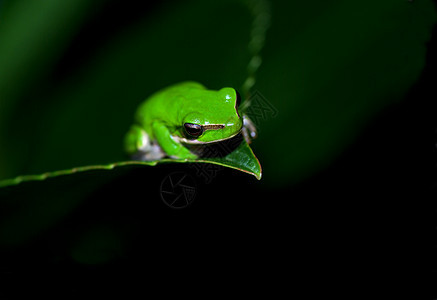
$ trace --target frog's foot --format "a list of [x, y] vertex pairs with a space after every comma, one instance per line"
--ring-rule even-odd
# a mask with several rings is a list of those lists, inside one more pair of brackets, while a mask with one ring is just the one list
[[257, 131], [255, 125], [250, 119], [247, 115], [243, 115], [243, 124], [242, 133], [244, 138], [248, 144], [250, 144], [252, 140], [256, 138], [257, 136]]
[[131, 129], [127, 138], [126, 144], [128, 151], [132, 153], [130, 157], [134, 160], [150, 161], [162, 159], [165, 155], [165, 154], [159, 145], [151, 140], [149, 136], [146, 131], [139, 127], [134, 125]]
[[132, 159], [135, 160], [148, 161], [159, 160], [165, 157], [166, 156], [164, 152], [162, 150], [160, 146], [154, 143], [151, 143], [149, 147], [146, 148], [148, 149], [139, 149], [138, 152], [133, 155], [132, 154]]

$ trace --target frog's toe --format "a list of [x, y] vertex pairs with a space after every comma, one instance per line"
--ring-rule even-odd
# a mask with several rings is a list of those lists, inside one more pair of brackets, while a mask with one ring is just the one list
[[253, 123], [247, 115], [244, 115], [243, 118], [243, 126], [242, 131], [244, 138], [248, 144], [250, 144], [252, 140], [256, 138], [257, 136], [257, 132], [255, 124]]
[[159, 145], [155, 144], [150, 144], [149, 147], [141, 149], [135, 154], [132, 157], [133, 160], [149, 161], [158, 160], [163, 158], [166, 156], [165, 154]]
[[132, 155], [132, 159], [135, 160], [149, 161], [162, 159], [165, 155], [162, 149], [158, 144], [153, 142], [150, 137], [145, 130], [141, 129], [138, 136], [136, 140], [136, 152]]

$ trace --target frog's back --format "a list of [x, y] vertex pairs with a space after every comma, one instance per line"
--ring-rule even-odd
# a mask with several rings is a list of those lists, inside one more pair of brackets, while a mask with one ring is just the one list
[[152, 122], [159, 119], [164, 121], [172, 120], [176, 120], [179, 108], [179, 103], [183, 102], [187, 95], [188, 95], [194, 90], [207, 90], [202, 84], [192, 81], [184, 81], [162, 89], [156, 92], [150, 96], [142, 103], [138, 109], [136, 117], [137, 122], [146, 128], [150, 127]]

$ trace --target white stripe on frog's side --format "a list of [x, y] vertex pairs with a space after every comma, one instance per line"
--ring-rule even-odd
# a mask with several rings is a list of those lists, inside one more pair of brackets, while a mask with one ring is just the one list
[[201, 125], [202, 127], [205, 131], [208, 130], [219, 130], [224, 128], [226, 126], [223, 124], [208, 124], [206, 125]]

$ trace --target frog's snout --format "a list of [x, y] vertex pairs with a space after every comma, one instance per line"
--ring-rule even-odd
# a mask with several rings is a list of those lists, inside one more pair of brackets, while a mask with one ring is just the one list
[[228, 131], [230, 133], [237, 133], [241, 131], [243, 126], [243, 121], [240, 119], [239, 118], [237, 122], [232, 122], [225, 124], [226, 131]]

